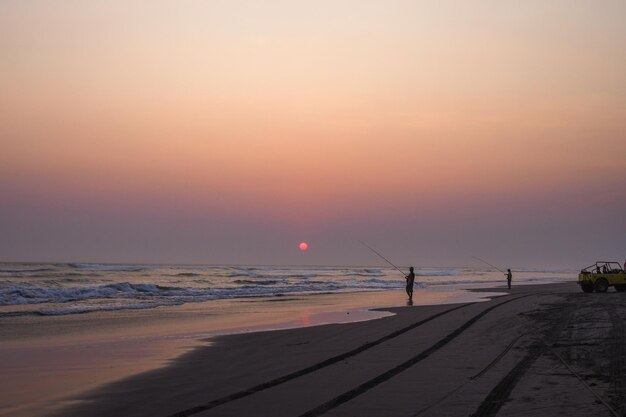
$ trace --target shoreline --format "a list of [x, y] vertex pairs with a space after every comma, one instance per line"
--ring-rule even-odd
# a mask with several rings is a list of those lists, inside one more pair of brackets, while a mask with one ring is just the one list
[[[500, 396], [496, 406], [503, 409], [503, 415], [522, 415], [530, 407], [541, 405], [537, 415], [553, 416], [556, 410], [565, 409], [569, 415], [601, 415], [607, 411], [579, 380], [563, 371], [552, 352], [557, 350], [596, 387], [596, 391], [610, 402], [612, 360], [607, 356], [601, 366], [606, 375], [597, 375], [599, 363], [588, 364], [571, 353], [581, 348], [568, 342], [577, 332], [594, 331], [596, 337], [615, 335], [602, 329], [588, 330], [576, 320], [598, 310], [598, 303], [610, 303], [610, 309], [620, 316], [623, 296], [616, 292], [592, 298], [580, 292], [574, 282], [514, 287], [511, 292], [484, 302], [389, 308], [394, 315], [371, 321], [220, 336], [210, 345], [188, 352], [166, 366], [107, 385], [80, 397], [74, 405], [58, 412], [55, 416], [104, 415], [145, 416], [197, 415], [201, 417], [227, 415], [260, 415], [287, 416], [331, 414], [335, 416], [414, 415], [483, 415], [492, 395]], [[511, 371], [520, 374], [511, 380]]]
[[[351, 293], [319, 294], [296, 297], [260, 298], [189, 304], [165, 308], [40, 317], [26, 316], [0, 318], [2, 342], [0, 368], [5, 376], [4, 382], [0, 382], [1, 401], [0, 416], [38, 417], [47, 415], [51, 411], [75, 402], [73, 398], [120, 380], [168, 366], [190, 351], [203, 348], [222, 336], [306, 328], [312, 326], [370, 321], [391, 315], [389, 307], [406, 304], [406, 296], [402, 290]], [[444, 304], [483, 299], [490, 294], [473, 294], [469, 291], [445, 288], [420, 290], [423, 304]]]

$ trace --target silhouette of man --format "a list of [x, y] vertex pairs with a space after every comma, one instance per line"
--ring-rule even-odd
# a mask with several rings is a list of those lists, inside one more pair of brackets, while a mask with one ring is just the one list
[[406, 281], [406, 291], [410, 301], [412, 301], [413, 289], [415, 277], [414, 270], [414, 269], [411, 265], [409, 274], [405, 277]]
[[512, 274], [510, 269], [508, 269], [506, 275], [505, 273], [506, 277], [508, 286], [508, 289], [511, 289]]

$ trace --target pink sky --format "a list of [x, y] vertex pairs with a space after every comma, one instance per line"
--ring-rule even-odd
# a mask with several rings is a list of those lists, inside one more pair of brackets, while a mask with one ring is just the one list
[[[146, 262], [351, 264], [378, 264], [356, 240], [365, 239], [400, 263], [423, 265], [473, 265], [472, 254], [510, 265], [584, 266], [600, 258], [621, 260], [625, 257], [626, 163], [626, 5], [623, 1], [487, 1], [467, 3], [452, 1], [133, 1], [7, 1], [0, 6], [0, 260]], [[311, 243], [306, 254], [297, 250], [300, 240]]]

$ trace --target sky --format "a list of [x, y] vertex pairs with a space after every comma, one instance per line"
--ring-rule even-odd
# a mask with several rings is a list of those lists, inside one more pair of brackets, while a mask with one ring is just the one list
[[[484, 1], [264, 0], [101, 1], [89, 0], [1, 0], [0, 5], [0, 261], [117, 262], [236, 264], [374, 265], [382, 262], [358, 241], [365, 241], [399, 265], [438, 266], [478, 266], [475, 255], [505, 267], [584, 267], [598, 260], [624, 261], [626, 254], [626, 35], [626, 2], [620, 0]], [[307, 251], [298, 250], [301, 241], [310, 243]]]

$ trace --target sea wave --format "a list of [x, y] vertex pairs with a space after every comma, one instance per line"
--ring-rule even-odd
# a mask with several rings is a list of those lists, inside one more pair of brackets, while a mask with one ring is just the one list
[[110, 298], [143, 298], [147, 296], [166, 295], [173, 294], [182, 289], [175, 287], [165, 287], [154, 284], [134, 284], [124, 282], [97, 286], [63, 287], [14, 286], [8, 286], [0, 287], [0, 305], [34, 304], [45, 303], [56, 303], [89, 299]]
[[491, 279], [487, 280], [454, 280], [436, 281], [432, 281], [428, 282], [428, 285], [435, 286], [457, 285], [468, 284], [493, 284], [506, 283], [505, 279]]
[[[442, 286], [455, 285], [478, 284], [506, 284], [506, 278], [500, 279], [488, 279], [474, 280], [470, 279], [460, 280], [445, 280], [429, 281], [426, 283], [430, 286]], [[572, 281], [571, 277], [565, 276], [553, 276], [549, 277], [527, 277], [520, 279], [513, 279], [513, 283], [550, 283], [557, 282]]]
[[385, 274], [382, 270], [374, 269], [365, 269], [361, 270], [354, 270], [354, 272], [347, 271], [342, 275], [349, 276], [358, 276], [356, 277], [363, 276], [361, 277], [375, 276], [380, 277], [385, 276]]
[[0, 273], [29, 273], [44, 272], [53, 271], [53, 269], [49, 268], [24, 269], [4, 268], [0, 268]]
[[144, 266], [134, 265], [125, 265], [103, 264], [91, 264], [75, 263], [71, 263], [67, 265], [72, 268], [81, 269], [89, 269], [105, 271], [131, 272], [141, 271], [148, 268]]
[[427, 277], [436, 276], [434, 277], [443, 276], [459, 276], [463, 274], [463, 271], [456, 269], [420, 269], [414, 274], [417, 276]]
[[[29, 314], [48, 315], [74, 314], [113, 310], [154, 308], [160, 306], [224, 299], [287, 296], [368, 291], [403, 290], [405, 282], [401, 274], [391, 268], [381, 267], [352, 267], [236, 266], [166, 265], [77, 263], [69, 264], [32, 264], [4, 263], [0, 269], [0, 316]], [[500, 273], [472, 268], [446, 267], [415, 267], [417, 289], [429, 286], [450, 286], [474, 284], [498, 285], [506, 282]], [[514, 272], [514, 283], [558, 282], [570, 279], [571, 275], [557, 270], [548, 272]]]
[[281, 282], [282, 281], [275, 280], [248, 280], [245, 279], [241, 280], [236, 280], [233, 282], [237, 284], [248, 285], [275, 285]]
[[556, 269], [534, 268], [530, 267], [526, 268], [522, 267], [518, 267], [516, 268], [512, 268], [512, 272], [529, 273], [553, 274], [565, 274], [578, 273], [578, 270], [570, 269]]
[[167, 300], [175, 303], [208, 301], [218, 299], [245, 297], [259, 297], [290, 293], [319, 293], [333, 291], [383, 290], [402, 287], [404, 281], [394, 280], [373, 279], [365, 280], [326, 281], [322, 280], [304, 281], [276, 281], [240, 280], [237, 287], [200, 287], [168, 286], [149, 283], [135, 283], [123, 282], [92, 286], [79, 286], [63, 287], [59, 286], [11, 285], [0, 287], [0, 306], [52, 303], [83, 302], [88, 301], [130, 299], [157, 302]]
[[299, 278], [306, 279], [320, 277], [325, 275], [313, 274], [269, 274], [249, 273], [245, 274], [241, 273], [232, 273], [226, 274], [221, 276], [228, 278], [252, 278], [261, 279], [284, 278]]

